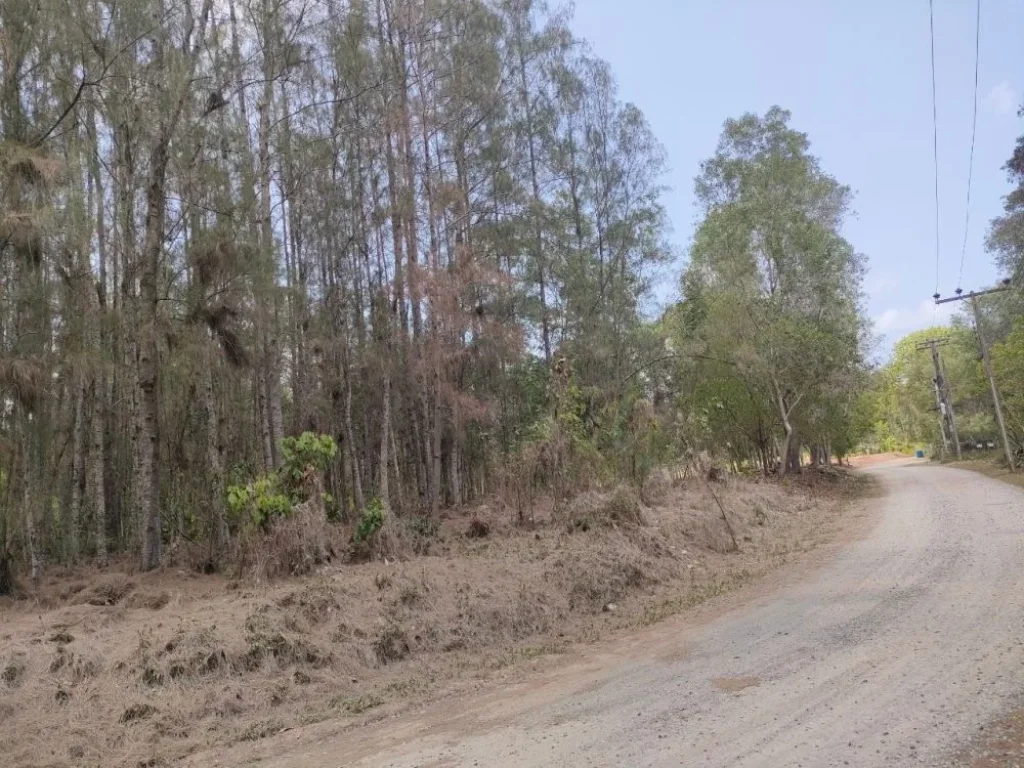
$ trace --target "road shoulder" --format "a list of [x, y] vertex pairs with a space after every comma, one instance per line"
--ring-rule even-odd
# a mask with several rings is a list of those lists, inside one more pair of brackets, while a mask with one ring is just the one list
[[673, 661], [687, 656], [688, 644], [680, 638], [728, 614], [770, 601], [779, 590], [806, 580], [872, 531], [882, 515], [877, 500], [886, 493], [880, 481], [871, 477], [856, 497], [832, 509], [838, 514], [799, 550], [756, 573], [752, 572], [698, 603], [681, 604], [668, 588], [648, 597], [650, 612], [657, 620], [610, 629], [598, 640], [568, 644], [558, 655], [540, 655], [479, 675], [454, 680], [418, 698], [385, 707], [359, 718], [338, 718], [297, 728], [256, 743], [245, 743], [193, 755], [185, 764], [190, 766], [256, 763], [277, 768], [306, 768], [313, 765], [346, 765], [380, 753], [383, 748], [396, 749], [412, 741], [460, 739], [496, 728], [548, 704], [605, 685], [621, 670], [650, 661]]

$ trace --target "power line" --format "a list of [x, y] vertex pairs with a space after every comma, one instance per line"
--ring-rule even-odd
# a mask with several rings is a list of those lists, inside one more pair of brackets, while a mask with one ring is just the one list
[[976, 47], [974, 81], [973, 116], [972, 121], [972, 134], [967, 189], [967, 204], [965, 220], [965, 230], [962, 248], [960, 265], [957, 283], [957, 288], [961, 287], [970, 222], [970, 205], [976, 133], [978, 94], [980, 49], [980, 34], [981, 0], [977, 0], [976, 23]]
[[931, 65], [933, 108], [933, 149], [935, 188], [935, 235], [936, 269], [935, 292], [938, 296], [939, 280], [940, 250], [939, 241], [939, 179], [937, 125], [937, 106], [936, 83], [935, 50], [934, 17], [934, 0], [929, 0], [930, 39], [931, 45]]

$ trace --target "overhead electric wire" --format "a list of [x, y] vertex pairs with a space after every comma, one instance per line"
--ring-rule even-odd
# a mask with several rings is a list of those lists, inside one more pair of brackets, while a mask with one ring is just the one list
[[940, 255], [939, 234], [940, 229], [939, 214], [939, 177], [938, 154], [937, 111], [936, 80], [935, 52], [934, 15], [934, 0], [929, 0], [931, 55], [932, 92], [933, 110], [933, 144], [935, 208], [935, 236], [936, 270], [935, 295], [938, 296]]
[[972, 132], [969, 165], [968, 173], [965, 227], [957, 284], [957, 288], [961, 289], [962, 277], [969, 232], [971, 191], [973, 171], [973, 161], [975, 148], [978, 98], [980, 50], [980, 34], [981, 0], [977, 0], [976, 21], [976, 45], [975, 58]]

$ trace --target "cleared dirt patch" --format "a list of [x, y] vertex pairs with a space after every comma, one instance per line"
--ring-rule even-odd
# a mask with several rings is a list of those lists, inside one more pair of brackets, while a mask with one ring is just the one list
[[176, 570], [150, 574], [49, 572], [48, 582], [26, 600], [1, 604], [0, 681], [4, 705], [0, 749], [16, 766], [164, 765], [213, 747], [257, 743], [282, 731], [332, 718], [376, 718], [453, 686], [564, 653], [571, 645], [655, 622], [753, 579], [830, 538], [841, 528], [845, 504], [862, 485], [846, 472], [828, 471], [772, 482], [732, 479], [714, 484], [740, 548], [735, 552], [720, 512], [703, 480], [691, 480], [663, 488], [648, 507], [627, 491], [589, 495], [565, 506], [548, 505], [532, 528], [514, 527], [503, 509], [482, 506], [463, 510], [429, 527], [417, 521], [404, 533], [421, 553], [398, 562], [319, 567], [311, 576], [256, 585]]
[[1024, 708], [1013, 712], [1001, 720], [982, 728], [977, 743], [961, 755], [958, 764], [972, 768], [1018, 768], [1024, 764]]
[[904, 454], [892, 452], [872, 454], [866, 454], [850, 457], [848, 460], [849, 465], [855, 468], [869, 467], [875, 465], [897, 460], [903, 460], [911, 458], [912, 454]]
[[740, 676], [736, 677], [726, 677], [716, 678], [712, 681], [717, 688], [728, 693], [738, 693], [748, 688], [758, 686], [761, 682], [760, 678], [752, 676]]

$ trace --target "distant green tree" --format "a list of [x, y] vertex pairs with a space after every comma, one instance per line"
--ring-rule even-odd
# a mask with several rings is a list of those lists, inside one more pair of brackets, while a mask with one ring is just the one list
[[[805, 135], [789, 127], [790, 113], [775, 106], [763, 116], [750, 114], [726, 122], [716, 155], [703, 163], [695, 190], [705, 215], [693, 241], [690, 264], [683, 279], [685, 332], [680, 339], [693, 359], [700, 361], [698, 375], [735, 379], [751, 401], [745, 431], [762, 452], [764, 428], [770, 429], [781, 473], [798, 466], [801, 445], [814, 442], [815, 455], [828, 456], [832, 430], [844, 428], [835, 415], [843, 410], [833, 399], [848, 403], [859, 386], [857, 378], [862, 367], [861, 345], [865, 327], [859, 304], [864, 260], [839, 233], [850, 204], [851, 192], [821, 169]], [[726, 399], [709, 404], [726, 411]]]

